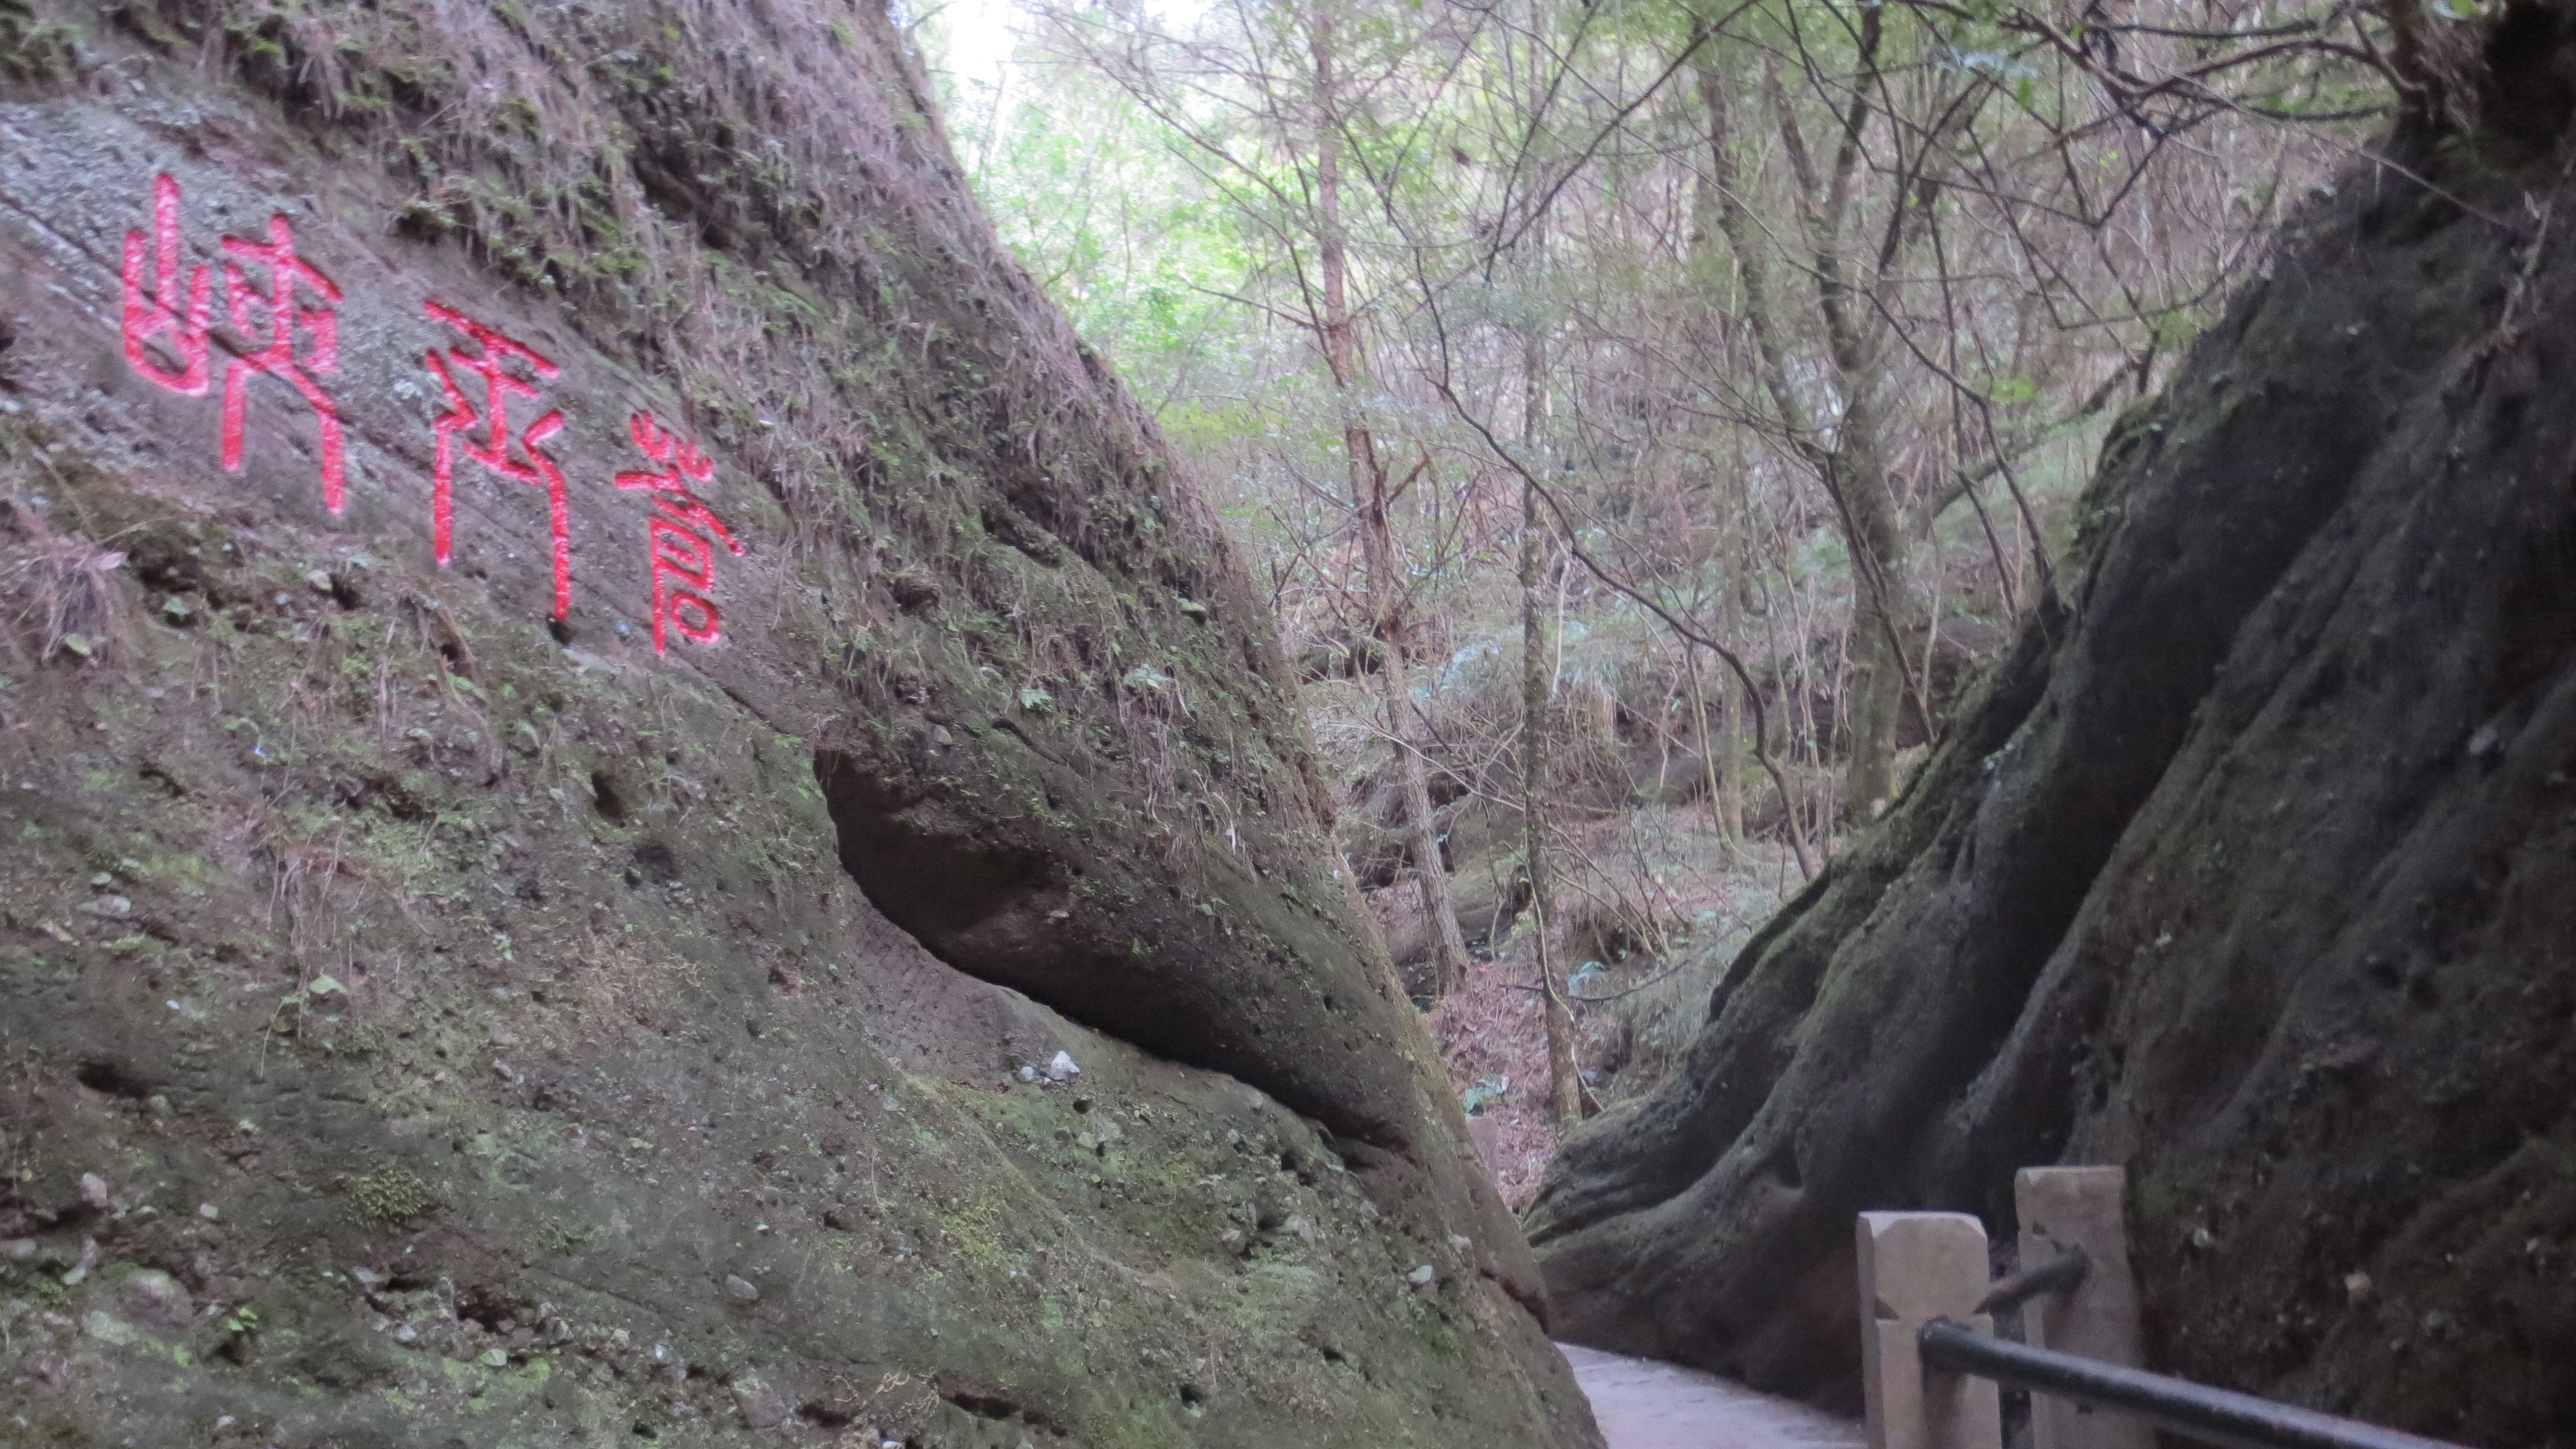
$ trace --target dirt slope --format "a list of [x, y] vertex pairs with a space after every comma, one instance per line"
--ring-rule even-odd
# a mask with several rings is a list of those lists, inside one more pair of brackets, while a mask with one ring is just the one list
[[0, 1438], [36, 1443], [443, 1445], [879, 1435], [926, 1445], [1593, 1444], [1588, 1412], [1538, 1325], [1535, 1266], [1467, 1150], [1457, 1109], [1326, 844], [1322, 807], [1270, 629], [1222, 538], [1128, 399], [991, 240], [885, 15], [865, 5], [0, 4], [0, 1277]]
[[2576, 252], [2567, 132], [2576, 62], [2566, 7], [2519, 5], [2494, 21], [2470, 130], [2416, 118], [2310, 211], [2158, 400], [2123, 420], [2107, 447], [2063, 597], [2035, 620], [1898, 810], [1751, 944], [1716, 995], [1683, 1075], [1654, 1097], [1592, 1125], [1557, 1161], [1532, 1215], [1563, 1337], [1740, 1372], [1755, 1382], [1849, 1403], [1856, 1387], [1849, 1216], [1862, 1207], [1974, 1209], [2007, 1228], [2013, 1168], [2052, 1161], [2128, 1163], [2153, 1354], [2160, 1367], [2485, 1444], [2576, 1442], [2576, 989], [2576, 415]]

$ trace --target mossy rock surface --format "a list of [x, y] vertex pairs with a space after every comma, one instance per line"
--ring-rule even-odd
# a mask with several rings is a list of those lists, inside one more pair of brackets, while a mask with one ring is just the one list
[[[1213, 521], [1126, 395], [990, 237], [883, 14], [823, 7], [37, 4], [0, 33], [0, 610], [1, 1421], [37, 1444], [522, 1445], [878, 1435], [920, 1445], [1587, 1445], [1590, 1416], [1539, 1324], [1535, 1266], [1466, 1146], [1457, 1107], [1327, 844], [1329, 820], [1267, 619]], [[308, 324], [288, 339], [342, 428], [346, 506], [326, 509], [318, 412], [277, 367], [242, 369], [238, 466], [223, 461], [226, 374], [266, 356], [272, 217], [339, 293], [329, 371]], [[699, 495], [743, 551], [709, 539], [709, 613], [657, 614], [643, 414], [705, 451]], [[542, 354], [503, 439], [452, 427], [452, 560], [434, 559], [438, 420], [477, 412], [471, 343], [432, 303]], [[135, 233], [144, 323], [158, 299], [155, 185], [177, 195], [178, 318], [129, 359], [122, 271]], [[206, 266], [211, 334], [202, 388], [182, 377], [190, 275]], [[559, 619], [550, 491], [529, 439], [561, 469], [571, 599]]]
[[1530, 1213], [1562, 1331], [1577, 1342], [1682, 1358], [1783, 1390], [1857, 1402], [1852, 1214], [1873, 1208], [1977, 1211], [2009, 1242], [2015, 1171], [2052, 1162], [2125, 1164], [2150, 1366], [2466, 1443], [2522, 1446], [2576, 1442], [2576, 1173], [2576, 475], [2576, 251], [2542, 221], [2569, 208], [2568, 7], [2515, 4], [2494, 33], [2490, 128], [2471, 136], [2414, 116], [2308, 209], [2160, 394], [2113, 427], [2055, 595], [2043, 603], [1894, 810], [1751, 940], [1718, 986], [1681, 1072], [1569, 1137]]

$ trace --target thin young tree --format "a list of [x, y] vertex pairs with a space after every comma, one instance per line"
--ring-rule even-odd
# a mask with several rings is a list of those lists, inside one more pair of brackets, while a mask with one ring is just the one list
[[1349, 245], [1344, 226], [1342, 160], [1346, 140], [1343, 88], [1336, 66], [1337, 26], [1331, 0], [1314, 0], [1306, 20], [1315, 124], [1311, 183], [1315, 245], [1320, 285], [1312, 320], [1334, 395], [1346, 451], [1350, 495], [1364, 559], [1369, 633], [1374, 643], [1386, 738], [1393, 749], [1402, 792], [1405, 834], [1432, 943], [1434, 989], [1445, 994], [1464, 982], [1470, 960], [1451, 897], [1429, 786], [1429, 773], [1409, 682], [1411, 589], [1395, 539], [1390, 469], [1366, 410], [1366, 365], [1351, 302]]
[[[1565, 1125], [1581, 1119], [1583, 1094], [1571, 1006], [1556, 975], [1550, 841], [1547, 813], [1551, 685], [1548, 602], [1546, 596], [1548, 522], [1536, 480], [1546, 469], [1546, 320], [1534, 310], [1522, 327], [1522, 402], [1521, 444], [1526, 456], [1522, 478], [1518, 578], [1522, 631], [1520, 748], [1523, 849], [1530, 896], [1531, 941], [1543, 1007], [1543, 1026], [1549, 1073], [1548, 1109], [1552, 1120]], [[1533, 258], [1544, 256], [1544, 227], [1534, 227], [1524, 249]]]

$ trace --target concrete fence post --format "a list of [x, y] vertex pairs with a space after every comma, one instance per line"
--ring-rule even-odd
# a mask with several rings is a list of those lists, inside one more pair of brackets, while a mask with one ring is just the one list
[[[2090, 1262], [2082, 1282], [2070, 1293], [2041, 1295], [2022, 1306], [2023, 1339], [2031, 1345], [2127, 1367], [2143, 1367], [2136, 1285], [2131, 1272], [2125, 1228], [2125, 1171], [2117, 1166], [2025, 1168], [2016, 1175], [2015, 1192], [2021, 1266], [2026, 1270], [2080, 1247]], [[2139, 1418], [2102, 1412], [2048, 1395], [2032, 1395], [2033, 1449], [2155, 1449], [2155, 1433]]]
[[1920, 1357], [1917, 1334], [1927, 1320], [1944, 1316], [1982, 1332], [1991, 1330], [1990, 1319], [1969, 1314], [1986, 1292], [1989, 1275], [1986, 1236], [1981, 1222], [1963, 1213], [1860, 1213], [1856, 1230], [1868, 1441], [1871, 1449], [2001, 1449], [1999, 1391], [1990, 1379], [1926, 1371]]

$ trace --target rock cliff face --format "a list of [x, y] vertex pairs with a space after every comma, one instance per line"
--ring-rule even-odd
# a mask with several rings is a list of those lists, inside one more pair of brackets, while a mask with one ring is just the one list
[[1583, 1445], [1598, 1439], [1540, 1325], [1534, 1264], [1469, 1154], [1455, 1103], [1340, 873], [1270, 626], [1216, 528], [1135, 408], [991, 239], [887, 16], [868, 4], [0, 3], [0, 1272], [0, 1439], [41, 1444], [533, 1444], [869, 1433], [915, 1445]]
[[2572, 28], [2566, 6], [2514, 5], [2493, 22], [2471, 130], [2414, 117], [2301, 223], [2158, 400], [2122, 421], [2104, 451], [2078, 559], [1897, 810], [1764, 932], [1737, 961], [1678, 1080], [1569, 1144], [1532, 1212], [1561, 1328], [1577, 1340], [1675, 1356], [1832, 1399], [1854, 1393], [1851, 1213], [1862, 1208], [1964, 1208], [2007, 1227], [2013, 1169], [2054, 1161], [2123, 1163], [2156, 1366], [2481, 1443], [2529, 1445], [2576, 1440], [2576, 1036], [2576, 364], [2576, 191], [2569, 188]]

